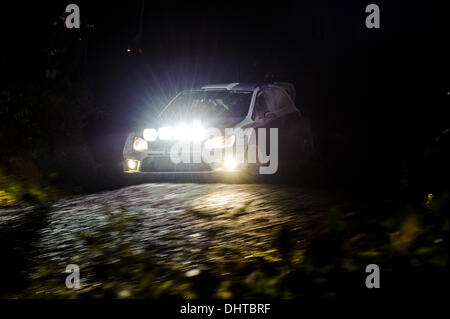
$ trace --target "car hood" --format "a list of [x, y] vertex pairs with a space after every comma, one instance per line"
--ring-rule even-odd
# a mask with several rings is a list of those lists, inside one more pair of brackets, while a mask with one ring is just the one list
[[242, 122], [245, 118], [246, 117], [231, 117], [227, 118], [221, 118], [211, 119], [205, 123], [208, 127], [213, 127], [221, 129], [226, 128], [231, 128], [235, 127], [238, 123]]
[[205, 118], [193, 116], [182, 120], [179, 119], [167, 118], [153, 121], [153, 123], [147, 125], [147, 128], [150, 127], [158, 128], [164, 126], [176, 126], [181, 123], [189, 124], [190, 123], [194, 123], [194, 121], [200, 121], [203, 127], [212, 128], [216, 128], [221, 129], [228, 128], [232, 128], [245, 119], [245, 117], [229, 117]]

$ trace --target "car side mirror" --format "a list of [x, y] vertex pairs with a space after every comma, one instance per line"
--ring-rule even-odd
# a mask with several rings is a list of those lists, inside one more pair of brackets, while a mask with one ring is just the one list
[[272, 120], [276, 118], [276, 116], [274, 112], [267, 111], [269, 112], [265, 112], [264, 117], [267, 120]]

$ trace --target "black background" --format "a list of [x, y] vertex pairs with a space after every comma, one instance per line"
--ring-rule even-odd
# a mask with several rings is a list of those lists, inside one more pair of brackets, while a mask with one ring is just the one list
[[[420, 165], [423, 149], [449, 124], [445, 112], [448, 107], [450, 86], [448, 76], [448, 2], [398, 1], [377, 1], [381, 11], [381, 29], [367, 29], [365, 8], [369, 1], [228, 1], [224, 2], [202, 1], [144, 1], [143, 25], [140, 33], [139, 18], [142, 1], [78, 1], [81, 10], [82, 30], [63, 30], [61, 43], [71, 43], [80, 36], [83, 40], [71, 45], [79, 60], [70, 60], [64, 67], [75, 69], [94, 91], [97, 106], [104, 115], [90, 119], [84, 133], [94, 149], [108, 156], [121, 150], [123, 139], [105, 149], [96, 147], [105, 137], [126, 132], [150, 118], [179, 90], [202, 85], [206, 83], [284, 81], [293, 82], [297, 89], [297, 104], [312, 120], [325, 171], [331, 185], [337, 187], [366, 185], [370, 191], [381, 192], [393, 190], [399, 170], [407, 161]], [[64, 11], [67, 1], [21, 2], [3, 0], [2, 5], [2, 81], [43, 77], [48, 49], [56, 42], [51, 23]], [[424, 184], [442, 183], [440, 175], [431, 173], [421, 177]]]

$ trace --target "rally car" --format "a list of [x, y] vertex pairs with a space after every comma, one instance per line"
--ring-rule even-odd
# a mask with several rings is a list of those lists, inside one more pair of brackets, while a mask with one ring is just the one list
[[[307, 165], [314, 150], [313, 137], [309, 123], [295, 104], [295, 87], [288, 83], [255, 84], [243, 83], [206, 85], [198, 89], [183, 91], [177, 94], [151, 123], [129, 134], [123, 150], [123, 168], [125, 173], [135, 174], [176, 173], [203, 174], [218, 172], [228, 173], [275, 174], [281, 170], [292, 172]], [[226, 129], [240, 129], [251, 134], [245, 134], [239, 150], [237, 150], [238, 139], [236, 135], [226, 133]], [[208, 161], [201, 156], [205, 151], [224, 151], [222, 155]], [[195, 143], [197, 147], [174, 147], [182, 141]], [[263, 146], [259, 138], [263, 128], [267, 133]], [[208, 128], [214, 128], [215, 136], [208, 136]], [[251, 150], [256, 151], [256, 156], [248, 156]], [[182, 157], [174, 160], [174, 152]], [[263, 172], [262, 167], [270, 168]], [[233, 148], [234, 152], [225, 152]]]

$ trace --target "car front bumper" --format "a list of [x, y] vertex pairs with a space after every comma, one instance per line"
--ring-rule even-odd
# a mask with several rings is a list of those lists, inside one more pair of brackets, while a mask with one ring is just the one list
[[[132, 132], [128, 137], [124, 148], [123, 157], [123, 172], [128, 173], [159, 174], [159, 173], [170, 174], [184, 173], [195, 174], [205, 174], [219, 172], [223, 172], [228, 173], [245, 171], [248, 166], [244, 163], [238, 163], [236, 155], [229, 155], [223, 148], [222, 158], [209, 162], [204, 162], [200, 153], [194, 153], [192, 150], [188, 153], [181, 154], [179, 159], [183, 160], [179, 163], [175, 163], [170, 156], [171, 149], [173, 142], [160, 141], [149, 143], [148, 150], [140, 152], [133, 149], [133, 144], [134, 138], [139, 136]], [[230, 154], [233, 154], [232, 149]]]
[[209, 163], [204, 162], [194, 163], [174, 163], [168, 155], [153, 154], [145, 153], [136, 153], [134, 154], [124, 155], [123, 169], [125, 173], [133, 173], [156, 174], [164, 173], [173, 174], [182, 173], [197, 174], [204, 174], [220, 172], [228, 173], [245, 171], [246, 165], [239, 163], [235, 163], [233, 158], [232, 160], [232, 164], [230, 164], [230, 159], [223, 159], [225, 160]]

